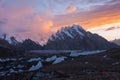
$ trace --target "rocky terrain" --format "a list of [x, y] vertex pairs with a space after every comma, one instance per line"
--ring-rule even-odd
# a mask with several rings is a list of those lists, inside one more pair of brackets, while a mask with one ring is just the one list
[[[120, 78], [120, 48], [116, 48], [106, 51], [89, 51], [75, 52], [75, 51], [70, 53], [58, 55], [58, 54], [43, 56], [27, 58], [18, 58], [0, 59], [0, 63], [3, 65], [0, 65], [1, 72], [0, 73], [1, 76], [0, 79], [4, 80], [8, 79], [6, 80], [119, 80]], [[4, 66], [6, 67], [3, 67]]]

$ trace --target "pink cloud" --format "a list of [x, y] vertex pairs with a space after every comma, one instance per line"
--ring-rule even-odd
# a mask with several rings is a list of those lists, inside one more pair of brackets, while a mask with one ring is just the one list
[[[119, 20], [120, 22], [120, 16], [118, 16], [120, 12], [119, 8], [120, 6], [119, 0], [117, 0], [117, 3], [111, 3], [107, 4], [99, 5], [92, 7], [87, 11], [79, 11], [79, 9], [75, 6], [73, 6], [69, 5], [66, 10], [66, 14], [57, 15], [53, 15], [50, 11], [50, 13], [48, 13], [49, 11], [46, 13], [42, 13], [36, 12], [35, 8], [31, 5], [26, 2], [25, 2], [22, 0], [17, 0], [19, 1], [19, 5], [12, 5], [12, 7], [6, 5], [3, 0], [2, 0], [2, 4], [0, 1], [0, 20], [2, 24], [2, 27], [0, 24], [0, 32], [7, 32], [10, 36], [12, 35], [18, 37], [18, 39], [21, 39], [30, 38], [36, 41], [38, 41], [42, 38], [48, 38], [50, 35], [63, 26], [75, 24], [75, 23], [84, 26], [84, 28], [90, 28], [98, 26], [102, 24], [110, 23], [115, 22], [116, 22], [115, 19], [117, 20], [119, 18], [118, 22]], [[70, 0], [70, 2], [74, 2], [74, 0]], [[111, 20], [110, 22], [110, 19], [113, 19], [113, 21]], [[95, 0], [93, 1], [97, 1], [99, 0]], [[28, 1], [29, 3], [29, 0], [25, 0]], [[33, 1], [34, 3], [34, 0], [30, 0]], [[61, 0], [60, 1], [61, 3]], [[63, 2], [64, 4], [64, 1]], [[98, 22], [100, 23], [97, 23]], [[103, 23], [104, 22], [106, 23]]]
[[66, 10], [67, 13], [71, 13], [76, 11], [77, 9], [77, 7], [75, 6], [69, 6]]
[[[35, 9], [31, 6], [21, 5], [23, 6], [18, 6], [13, 8], [12, 6], [12, 8], [7, 6], [1, 7], [0, 8], [0, 31], [2, 35], [2, 33], [6, 33], [10, 36], [15, 36], [18, 40], [22, 40], [28, 38], [30, 38], [36, 41], [40, 41], [42, 37], [43, 38], [46, 38], [44, 39], [48, 38], [48, 36], [52, 34], [53, 30], [51, 29], [53, 26], [52, 16], [44, 13], [45, 14], [41, 13], [36, 13]], [[6, 20], [8, 21], [5, 21]]]

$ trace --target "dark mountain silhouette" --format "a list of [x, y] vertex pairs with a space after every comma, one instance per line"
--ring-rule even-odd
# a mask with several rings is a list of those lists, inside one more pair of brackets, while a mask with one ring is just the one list
[[0, 45], [2, 46], [11, 47], [11, 46], [7, 40], [0, 38]]
[[108, 42], [107, 40], [97, 34], [93, 34], [90, 32], [85, 31], [81, 26], [77, 25], [74, 25], [70, 27], [61, 28], [63, 29], [57, 31], [57, 33], [53, 34], [49, 39], [46, 45], [45, 44], [45, 49], [51, 50], [49, 49], [56, 50], [95, 50], [100, 49], [98, 50], [107, 49], [113, 48], [118, 46], [117, 45], [113, 43]]
[[13, 35], [11, 38], [10, 36], [11, 43], [12, 45], [16, 45], [20, 43], [20, 42], [17, 41]]
[[18, 49], [27, 50], [38, 50], [42, 49], [42, 46], [38, 43], [35, 42], [30, 39], [27, 39], [23, 41], [24, 42], [19, 43], [16, 45], [15, 45]]
[[18, 42], [15, 38], [16, 37], [10, 37], [11, 43], [10, 43], [6, 40], [4, 38], [0, 38], [0, 57], [9, 57], [13, 56], [11, 57], [16, 56], [23, 56], [23, 53], [27, 50], [35, 50], [39, 49], [37, 50], [42, 49], [42, 46], [35, 42], [29, 39], [27, 39], [22, 42]]
[[20, 54], [18, 54], [22, 51], [17, 50], [13, 45], [9, 44], [9, 42], [7, 40], [0, 38], [0, 57], [9, 57], [20, 56]]

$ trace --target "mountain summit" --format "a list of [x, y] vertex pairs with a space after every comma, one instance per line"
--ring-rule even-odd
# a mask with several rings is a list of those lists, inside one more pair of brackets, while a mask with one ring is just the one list
[[54, 41], [58, 39], [61, 40], [65, 40], [66, 38], [70, 38], [74, 39], [75, 37], [79, 35], [81, 38], [82, 40], [84, 36], [85, 37], [86, 32], [83, 28], [78, 25], [74, 25], [71, 27], [64, 27], [60, 29], [62, 30], [58, 30], [56, 34], [52, 35], [50, 38], [51, 41]]
[[98, 50], [107, 49], [113, 48], [118, 46], [117, 45], [113, 43], [108, 42], [107, 40], [97, 34], [93, 34], [90, 32], [88, 32], [81, 27], [82, 26], [77, 25], [73, 25], [71, 26], [70, 26], [62, 28], [59, 30], [54, 34], [50, 37], [45, 47], [45, 49], [61, 50], [95, 50], [100, 49]]

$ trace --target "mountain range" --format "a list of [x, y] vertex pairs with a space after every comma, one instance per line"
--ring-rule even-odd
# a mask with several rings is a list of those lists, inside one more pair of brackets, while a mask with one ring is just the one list
[[80, 26], [78, 25], [71, 25], [73, 26], [64, 27], [59, 30], [49, 38], [47, 43], [43, 46], [42, 46], [38, 43], [35, 42], [30, 39], [27, 39], [21, 42], [18, 41], [14, 38], [16, 37], [10, 37], [10, 42], [12, 43], [10, 43], [6, 40], [5, 39], [5, 35], [4, 38], [0, 38], [0, 45], [2, 45], [6, 46], [19, 50], [104, 50], [116, 47], [118, 46], [114, 43], [108, 41], [104, 38], [103, 37], [85, 30]]

